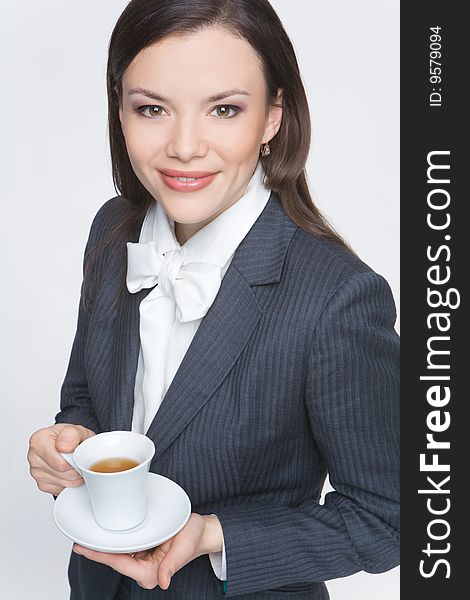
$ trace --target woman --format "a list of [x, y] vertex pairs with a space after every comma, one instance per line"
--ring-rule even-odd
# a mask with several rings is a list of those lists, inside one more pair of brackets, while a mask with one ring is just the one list
[[[177, 482], [189, 493], [193, 512], [186, 526], [172, 539], [153, 550], [132, 555], [105, 554], [75, 546], [68, 571], [73, 599], [171, 598], [188, 600], [230, 597], [247, 599], [329, 598], [323, 581], [361, 571], [380, 573], [398, 565], [398, 340], [394, 330], [395, 310], [388, 283], [364, 264], [329, 226], [311, 200], [304, 173], [310, 140], [309, 110], [293, 48], [275, 12], [266, 0], [132, 0], [117, 22], [110, 42], [107, 74], [110, 140], [114, 179], [119, 195], [106, 203], [95, 217], [86, 249], [78, 325], [55, 425], [32, 434], [29, 455], [31, 471], [41, 490], [54, 494], [83, 482], [60, 456], [94, 433], [116, 429], [138, 430], [153, 439], [157, 450], [151, 469]], [[320, 494], [327, 472], [334, 489], [320, 506]]]

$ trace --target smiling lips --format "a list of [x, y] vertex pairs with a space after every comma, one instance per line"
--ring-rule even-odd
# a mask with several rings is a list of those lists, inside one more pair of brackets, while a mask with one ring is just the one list
[[202, 189], [208, 186], [213, 180], [217, 174], [203, 171], [180, 171], [168, 169], [164, 171], [160, 171], [161, 176], [163, 181], [167, 187], [175, 191], [184, 192], [190, 192]]

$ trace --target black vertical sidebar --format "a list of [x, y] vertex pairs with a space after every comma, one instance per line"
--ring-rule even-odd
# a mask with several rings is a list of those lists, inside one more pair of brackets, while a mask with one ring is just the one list
[[466, 210], [470, 200], [464, 181], [470, 171], [470, 154], [467, 148], [470, 108], [466, 95], [469, 51], [467, 45], [469, 26], [463, 14], [462, 3], [429, 1], [401, 3], [401, 263], [402, 267], [401, 320], [402, 491], [401, 600], [460, 598], [468, 594], [466, 580], [470, 573], [466, 540], [470, 515], [470, 500], [467, 491], [470, 433], [467, 406], [470, 402], [465, 373], [470, 373], [470, 355], [467, 342], [470, 332], [468, 313], [468, 276], [470, 260], [470, 228]]

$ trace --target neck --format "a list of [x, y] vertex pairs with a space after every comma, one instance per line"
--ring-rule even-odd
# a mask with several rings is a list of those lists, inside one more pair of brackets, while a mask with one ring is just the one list
[[175, 235], [180, 245], [182, 245], [192, 237], [196, 233], [211, 222], [216, 218], [222, 213], [235, 203], [234, 201], [227, 206], [224, 207], [207, 219], [203, 221], [195, 223], [188, 224], [175, 222]]
[[213, 219], [209, 219], [203, 222], [192, 224], [187, 224], [179, 223], [175, 222], [175, 235], [179, 244], [182, 246], [186, 242], [196, 233]]

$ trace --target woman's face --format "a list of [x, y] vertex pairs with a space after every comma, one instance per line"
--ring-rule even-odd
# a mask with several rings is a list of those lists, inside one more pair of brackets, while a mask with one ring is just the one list
[[[279, 129], [282, 113], [282, 108], [272, 107], [267, 116], [265, 107], [266, 85], [260, 61], [249, 44], [221, 29], [209, 28], [184, 38], [171, 36], [141, 51], [128, 66], [123, 77], [123, 99], [119, 114], [130, 160], [137, 177], [175, 223], [178, 240], [183, 243], [197, 231], [241, 198], [257, 164], [261, 144], [272, 139]], [[196, 176], [196, 182], [183, 184], [174, 179], [175, 175], [182, 177]], [[200, 172], [215, 174], [205, 180]]]

